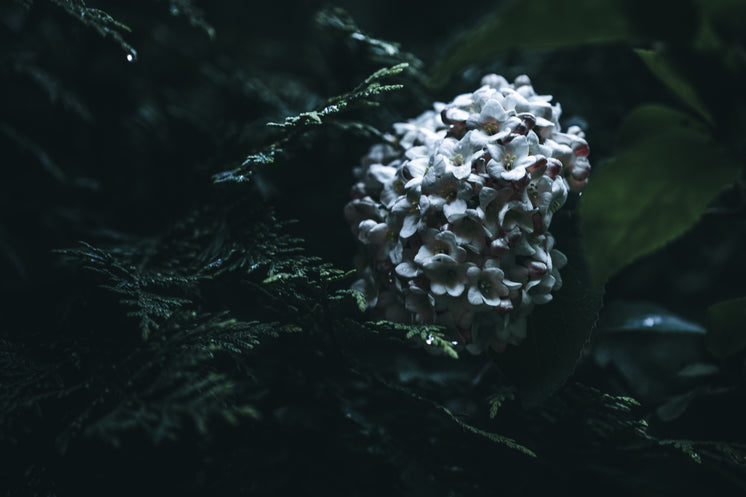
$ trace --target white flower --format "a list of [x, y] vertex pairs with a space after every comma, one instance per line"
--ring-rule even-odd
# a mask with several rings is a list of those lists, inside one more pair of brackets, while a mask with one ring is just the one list
[[459, 246], [455, 234], [450, 231], [438, 231], [431, 228], [425, 235], [425, 242], [419, 249], [417, 253], [414, 257], [414, 262], [420, 266], [424, 266], [430, 259], [439, 254], [445, 254], [457, 261], [462, 261], [466, 258], [466, 253], [465, 249]]
[[466, 287], [466, 273], [467, 267], [465, 264], [457, 262], [454, 258], [444, 254], [437, 254], [427, 260], [423, 265], [425, 275], [429, 278], [431, 286], [431, 290], [434, 295], [442, 295], [447, 294], [453, 297], [458, 297], [463, 293]]
[[362, 278], [353, 285], [365, 293], [369, 308], [377, 317], [411, 323], [432, 323], [444, 326], [468, 350], [478, 353], [488, 348], [499, 351], [526, 338], [526, 318], [536, 305], [546, 304], [563, 283], [559, 272], [568, 259], [554, 247], [554, 239], [548, 231], [554, 214], [565, 202], [570, 192], [577, 192], [587, 183], [590, 170], [587, 141], [577, 126], [562, 132], [559, 122], [562, 107], [549, 96], [537, 94], [527, 76], [520, 76], [511, 84], [499, 75], [486, 75], [477, 91], [461, 94], [448, 104], [435, 103], [432, 109], [407, 122], [395, 124], [391, 143], [398, 143], [400, 151], [388, 144], [375, 145], [354, 171], [353, 198], [345, 208], [345, 215], [362, 249], [356, 263]]
[[433, 164], [423, 178], [422, 183], [422, 194], [428, 196], [429, 207], [437, 212], [442, 211], [448, 221], [452, 222], [465, 216], [467, 207], [466, 199], [471, 197], [473, 188], [469, 182], [455, 176], [453, 169], [442, 155], [437, 155]]
[[419, 145], [430, 146], [444, 137], [446, 133], [446, 128], [440, 117], [440, 113], [444, 105], [435, 103], [434, 107], [435, 111], [427, 111], [417, 118], [404, 123], [395, 123], [394, 127], [396, 134], [400, 137], [399, 144], [406, 149]]
[[526, 170], [527, 165], [534, 163], [533, 156], [528, 156], [529, 146], [528, 139], [524, 136], [517, 136], [504, 145], [495, 143], [487, 145], [487, 149], [491, 158], [487, 165], [487, 170], [490, 176], [495, 179], [509, 181], [519, 181], [524, 179], [527, 173]]
[[477, 306], [486, 305], [498, 309], [502, 312], [507, 312], [513, 309], [512, 302], [508, 299], [509, 293], [508, 286], [503, 282], [504, 278], [504, 272], [497, 265], [493, 259], [489, 259], [482, 268], [476, 265], [471, 265], [467, 271], [467, 275], [470, 285], [468, 292], [468, 300], [472, 305]]
[[435, 297], [431, 294], [411, 281], [405, 292], [405, 308], [414, 314], [415, 318], [415, 322], [425, 324], [432, 323], [435, 319]]

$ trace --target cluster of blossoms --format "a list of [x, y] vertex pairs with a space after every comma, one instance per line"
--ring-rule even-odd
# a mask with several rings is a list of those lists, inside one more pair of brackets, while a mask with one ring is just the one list
[[560, 133], [560, 104], [550, 104], [551, 96], [536, 94], [527, 75], [517, 77], [512, 85], [504, 78], [494, 74], [483, 77], [481, 89], [458, 96], [449, 104], [435, 103], [433, 109], [408, 122], [394, 124], [396, 136], [391, 139], [398, 147], [383, 143], [372, 147], [355, 172], [357, 181], [352, 190], [352, 200], [345, 206], [346, 217], [363, 248], [356, 262], [361, 279], [353, 286], [365, 293], [368, 307], [381, 318], [401, 322], [442, 325], [471, 352], [478, 353], [489, 347], [501, 352], [509, 343], [518, 344], [526, 335], [526, 317], [535, 305], [547, 303], [562, 283], [558, 270], [566, 264], [566, 257], [554, 247], [554, 237], [547, 231], [554, 213], [565, 203], [569, 191], [579, 192], [586, 183], [591, 168], [587, 158], [589, 149], [582, 130], [575, 125]]

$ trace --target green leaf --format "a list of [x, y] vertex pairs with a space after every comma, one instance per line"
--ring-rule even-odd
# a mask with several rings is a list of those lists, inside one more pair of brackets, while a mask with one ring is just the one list
[[696, 90], [689, 81], [685, 79], [666, 55], [660, 51], [637, 49], [635, 51], [644, 62], [653, 74], [657, 77], [675, 94], [680, 98], [710, 124], [714, 122], [712, 116], [699, 97]]
[[441, 63], [436, 66], [431, 75], [431, 80], [435, 85], [444, 83], [447, 78], [472, 63], [492, 59], [514, 49], [528, 50], [566, 47], [592, 43], [606, 43], [631, 39], [631, 33], [620, 0], [579, 0], [572, 2], [563, 2], [552, 0], [508, 0], [455, 45]]
[[707, 348], [716, 356], [720, 358], [734, 354], [746, 348], [746, 296], [718, 303], [708, 308], [709, 325], [706, 336]]
[[703, 126], [685, 114], [663, 106], [649, 105], [636, 108], [625, 120], [620, 129], [621, 153], [604, 163], [585, 191], [580, 203], [581, 224], [594, 285], [601, 284], [627, 264], [662, 247], [684, 233], [700, 218], [706, 207], [738, 174], [739, 166], [735, 161], [724, 156], [716, 146]]
[[[602, 289], [591, 286], [589, 274], [576, 226], [572, 226], [567, 236], [558, 238], [557, 246], [568, 256], [568, 265], [561, 270], [563, 285], [550, 303], [535, 307], [528, 319], [527, 337], [518, 347], [510, 347], [502, 354], [495, 357], [496, 362], [517, 387], [522, 404], [526, 407], [537, 406], [556, 391], [574, 371], [576, 364], [597, 320], [602, 303]], [[561, 230], [561, 220], [556, 220], [554, 224]]]

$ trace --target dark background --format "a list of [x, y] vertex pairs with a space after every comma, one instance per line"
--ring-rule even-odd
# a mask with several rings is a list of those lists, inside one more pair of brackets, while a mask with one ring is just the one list
[[[744, 294], [746, 226], [742, 181], [726, 190], [683, 237], [626, 267], [607, 283], [599, 327], [568, 385], [539, 408], [523, 410], [510, 394], [496, 419], [489, 419], [488, 400], [504, 380], [499, 368], [484, 369], [484, 358], [463, 357], [456, 365], [401, 344], [353, 340], [339, 357], [310, 332], [273, 338], [250, 355], [252, 384], [235, 390], [262, 412], [262, 421], [213, 422], [204, 431], [186, 407], [175, 426], [127, 416], [115, 419], [116, 428], [96, 428], [110, 406], [138, 401], [137, 389], [112, 396], [98, 395], [127, 382], [106, 368], [154, 343], [146, 340], [117, 294], [107, 293], [100, 278], [56, 252], [87, 241], [140, 270], [184, 276], [172, 267], [192, 253], [206, 253], [215, 239], [195, 235], [198, 229], [221, 226], [233, 234], [264, 219], [299, 221], [281, 230], [302, 239], [305, 253], [349, 271], [356, 248], [342, 213], [353, 181], [351, 170], [376, 140], [329, 126], [291, 138], [279, 163], [258, 168], [249, 184], [214, 183], [213, 175], [232, 169], [282, 135], [265, 125], [322, 106], [327, 98], [349, 91], [374, 71], [398, 60], [383, 60], [341, 32], [321, 27], [316, 18], [323, 2], [202, 2], [194, 12], [189, 2], [94, 2], [132, 30], [122, 36], [138, 53], [133, 63], [117, 41], [68, 14], [62, 2], [4, 2], [0, 9], [0, 299], [2, 303], [3, 404], [1, 450], [12, 462], [0, 469], [2, 495], [162, 494], [279, 495], [480, 495], [549, 492], [657, 495], [735, 494], [744, 489], [743, 353], [720, 361], [704, 348], [709, 306]], [[516, 48], [457, 72], [440, 87], [427, 85], [426, 74], [482, 19], [500, 7], [500, 2], [337, 2], [367, 35], [394, 42], [423, 63], [397, 79], [405, 88], [380, 97], [381, 106], [351, 110], [350, 117], [384, 130], [460, 93], [475, 90], [482, 75], [494, 71], [509, 78], [528, 73], [537, 91], [563, 103], [563, 122], [584, 124], [595, 171], [617, 152], [616, 131], [627, 113], [638, 104], [654, 102], [681, 108], [681, 103], [653, 76], [625, 42], [525, 52]], [[230, 274], [185, 291], [199, 312], [227, 312], [236, 319], [312, 323], [311, 314], [273, 315], [253, 288], [264, 276]], [[540, 454], [536, 460], [468, 431], [438, 410], [430, 400], [488, 431], [506, 434]], [[223, 359], [214, 367], [235, 379], [245, 374], [241, 360]], [[652, 34], [640, 10], [642, 46], [649, 47], [672, 33]], [[643, 403], [619, 414], [611, 396], [631, 396]], [[635, 431], [645, 419], [652, 437], [672, 442], [655, 445]], [[707, 98], [722, 106], [741, 96], [725, 94]], [[566, 219], [574, 220], [577, 198], [568, 201]], [[674, 3], [665, 1], [653, 14], [667, 13]], [[253, 249], [260, 237], [254, 232], [245, 243]], [[23, 384], [38, 373], [41, 384]], [[178, 242], [195, 239], [192, 249]], [[654, 327], [639, 324], [653, 317]]]

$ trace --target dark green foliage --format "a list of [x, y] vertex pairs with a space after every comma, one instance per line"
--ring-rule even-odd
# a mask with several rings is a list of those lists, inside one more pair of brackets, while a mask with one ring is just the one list
[[707, 335], [707, 347], [716, 357], [725, 357], [740, 352], [746, 345], [746, 298], [738, 298], [715, 304], [708, 309], [709, 321]]
[[215, 38], [215, 30], [205, 18], [203, 11], [195, 5], [192, 0], [169, 0], [169, 10], [172, 15], [186, 17], [190, 24], [203, 30], [211, 38]]
[[241, 166], [233, 170], [220, 173], [214, 176], [214, 182], [244, 182], [256, 166], [274, 163], [277, 154], [282, 151], [282, 146], [292, 141], [298, 139], [312, 128], [324, 124], [330, 121], [344, 130], [355, 130], [371, 137], [383, 139], [383, 133], [372, 126], [361, 122], [350, 122], [335, 120], [334, 116], [351, 108], [363, 106], [375, 106], [379, 103], [372, 98], [384, 93], [402, 88], [402, 85], [381, 84], [379, 80], [393, 76], [402, 72], [409, 65], [402, 63], [395, 66], [378, 70], [349, 92], [329, 99], [321, 108], [290, 117], [286, 117], [283, 123], [268, 123], [269, 126], [283, 129], [280, 137], [261, 152], [248, 156]]
[[417, 338], [435, 348], [441, 349], [442, 353], [454, 359], [458, 359], [458, 354], [454, 347], [455, 344], [446, 339], [444, 330], [442, 327], [431, 325], [408, 325], [387, 321], [365, 322], [366, 327], [372, 332], [384, 335], [408, 339]]
[[[0, 348], [0, 485], [3, 495], [408, 495], [448, 496], [538, 494], [646, 495], [733, 494], [744, 489], [744, 359], [742, 297], [744, 228], [742, 185], [726, 191], [715, 206], [706, 206], [742, 167], [743, 99], [738, 92], [744, 76], [738, 2], [683, 2], [682, 21], [662, 27], [634, 12], [643, 2], [506, 2], [495, 11], [491, 3], [413, 5], [348, 3], [347, 11], [314, 4], [172, 1], [155, 2], [18, 0], [0, 5], [0, 136], [3, 176], [0, 182], [0, 298], [4, 304]], [[556, 215], [551, 229], [570, 262], [554, 302], [535, 309], [526, 343], [492, 358], [472, 356], [447, 339], [441, 327], [370, 320], [363, 295], [351, 288], [355, 247], [341, 213], [352, 181], [351, 170], [370, 144], [384, 139], [392, 123], [416, 116], [435, 100], [473, 89], [483, 69], [459, 70], [482, 62], [511, 76], [545, 66], [548, 79], [533, 78], [562, 102], [566, 118], [587, 120], [595, 170], [587, 191]], [[449, 93], [434, 97], [422, 86], [428, 72], [452, 79]], [[641, 61], [628, 47], [571, 48], [582, 42], [639, 41]], [[608, 282], [598, 333], [589, 341], [603, 295], [588, 273]], [[402, 44], [376, 38], [377, 33], [414, 44], [431, 58], [423, 63]], [[611, 141], [629, 106], [654, 100], [662, 103], [633, 111], [620, 129], [618, 149]], [[454, 45], [457, 29], [471, 23], [483, 25]], [[673, 4], [663, 1], [648, 12], [663, 13]], [[711, 320], [705, 337], [703, 323], [709, 303]]]
[[[658, 249], [682, 234], [698, 220], [707, 207], [739, 173], [741, 165], [724, 155], [706, 128], [682, 113], [665, 107], [649, 105], [640, 107], [630, 114], [620, 126], [619, 141], [624, 150], [603, 165], [603, 169], [595, 178], [596, 188], [589, 190], [583, 199], [580, 212], [594, 281], [600, 285], [625, 265], [650, 252]], [[634, 197], [640, 201], [632, 203], [626, 200]], [[675, 170], [665, 166], [675, 163]], [[623, 209], [610, 207], [623, 204]]]
[[159, 328], [158, 322], [169, 319], [177, 309], [192, 301], [187, 298], [167, 294], [174, 291], [186, 294], [194, 285], [194, 278], [181, 276], [161, 275], [147, 276], [138, 272], [135, 266], [126, 267], [116, 261], [111, 254], [84, 243], [83, 248], [76, 250], [66, 250], [62, 252], [66, 256], [78, 259], [85, 268], [101, 273], [106, 279], [106, 283], [102, 287], [124, 297], [119, 303], [136, 309], [126, 315], [138, 318], [143, 340], [147, 340], [152, 330]]
[[568, 258], [568, 266], [562, 270], [562, 287], [553, 297], [552, 302], [537, 308], [529, 317], [527, 339], [521, 346], [506, 351], [494, 359], [514, 384], [518, 386], [518, 393], [524, 406], [536, 406], [557, 390], [573, 372], [583, 350], [589, 340], [601, 309], [603, 292], [600, 286], [592, 281], [575, 220], [567, 216], [559, 215], [553, 224], [564, 237], [559, 242]]
[[366, 53], [366, 58], [381, 65], [406, 64], [411, 68], [413, 76], [418, 77], [424, 64], [416, 56], [408, 52], [403, 51], [399, 43], [382, 40], [374, 37], [361, 30], [355, 21], [345, 10], [338, 7], [332, 7], [321, 10], [316, 14], [315, 19], [318, 26], [325, 31], [336, 32], [343, 35], [347, 43], [360, 46]]
[[471, 64], [497, 57], [511, 50], [554, 49], [588, 43], [608, 43], [629, 39], [631, 31], [628, 21], [622, 14], [623, 2], [616, 0], [582, 0], [571, 2], [557, 2], [550, 0], [537, 0], [529, 2], [509, 0], [483, 19], [476, 28], [467, 33], [432, 70], [431, 79], [435, 85], [442, 85], [447, 79]]
[[694, 87], [677, 72], [665, 55], [658, 51], [639, 49], [636, 52], [650, 69], [665, 85], [702, 118], [710, 124], [713, 124], [713, 119], [709, 112], [702, 102]]
[[131, 32], [130, 28], [124, 24], [118, 21], [102, 10], [86, 6], [85, 0], [47, 0], [62, 9], [68, 14], [87, 26], [93, 28], [97, 33], [103, 37], [110, 37], [117, 43], [126, 54], [126, 58], [130, 62], [137, 60], [137, 51], [125, 40], [123, 32]]

